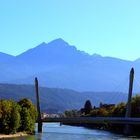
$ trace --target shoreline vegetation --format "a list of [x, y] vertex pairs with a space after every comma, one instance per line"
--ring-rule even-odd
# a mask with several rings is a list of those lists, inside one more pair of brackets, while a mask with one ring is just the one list
[[[114, 104], [106, 104], [100, 103], [100, 106], [98, 107], [93, 107], [89, 99], [85, 103], [84, 108], [82, 108], [79, 110], [71, 110], [65, 111], [65, 117], [125, 117], [126, 111], [126, 103], [120, 103], [116, 105]], [[124, 129], [125, 125], [117, 124], [112, 124], [108, 123], [104, 124], [71, 124], [73, 123], [66, 124], [65, 122], [65, 125], [70, 125], [81, 126], [94, 129], [105, 130], [116, 133], [123, 134], [124, 134]], [[140, 118], [140, 96], [138, 95], [137, 95], [133, 97], [131, 103], [131, 117], [138, 118]], [[131, 125], [132, 129], [131, 135], [138, 136], [140, 136], [139, 129], [140, 131], [140, 126], [136, 125]]]
[[21, 136], [25, 136], [29, 135], [34, 134], [35, 127], [35, 123], [37, 118], [37, 112], [36, 108], [33, 104], [32, 101], [26, 98], [24, 98], [17, 102], [16, 102], [12, 100], [0, 100], [0, 139], [4, 138], [15, 137]]

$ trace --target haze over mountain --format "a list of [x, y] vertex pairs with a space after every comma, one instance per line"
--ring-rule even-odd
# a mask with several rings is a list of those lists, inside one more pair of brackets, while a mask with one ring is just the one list
[[[76, 109], [80, 110], [83, 107], [86, 100], [90, 99], [90, 102], [91, 100], [93, 106], [99, 106], [100, 102], [105, 103], [118, 103], [122, 101], [126, 101], [127, 97], [127, 94], [123, 93], [119, 93], [111, 92], [108, 93], [104, 92], [79, 92], [72, 90], [64, 89], [52, 88], [40, 87], [39, 90], [41, 109], [43, 112], [54, 113], [64, 112], [66, 110]], [[24, 85], [4, 84], [0, 84], [0, 99], [4, 99], [13, 100], [17, 101], [23, 98], [28, 98], [32, 100], [34, 104], [36, 104], [35, 87], [31, 85]], [[113, 98], [116, 97], [118, 98]]]
[[[83, 51], [78, 50], [75, 46], [70, 45], [62, 39], [56, 39], [51, 42], [47, 43], [42, 43], [36, 47], [26, 51], [21, 54], [17, 56], [10, 56], [11, 59], [9, 59], [9, 55], [5, 55], [4, 59], [0, 53], [0, 59], [1, 67], [0, 77], [0, 82], [6, 83], [27, 84], [34, 84], [34, 77], [38, 77], [40, 85], [48, 87], [65, 88], [72, 89], [80, 91], [115, 91], [117, 90], [122, 92], [127, 91], [128, 86], [128, 82], [129, 72], [132, 66], [135, 68], [136, 76], [137, 79], [140, 79], [139, 74], [140, 76], [140, 60], [138, 59], [135, 61], [129, 61], [116, 58], [108, 57], [103, 57], [97, 54], [90, 55]], [[139, 91], [140, 88], [137, 84], [135, 87], [135, 91]]]

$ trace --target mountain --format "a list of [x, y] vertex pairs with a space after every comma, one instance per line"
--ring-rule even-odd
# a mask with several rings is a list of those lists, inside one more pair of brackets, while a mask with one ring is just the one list
[[[52, 88], [40, 87], [39, 89], [40, 101], [41, 105], [41, 109], [43, 112], [56, 113], [63, 112], [66, 110], [76, 109], [80, 110], [83, 107], [86, 100], [90, 99], [91, 102], [93, 106], [98, 106], [100, 102], [105, 103], [118, 103], [122, 101], [126, 101], [127, 97], [127, 94], [123, 93], [119, 93], [111, 92], [108, 93], [104, 92], [79, 92], [72, 90], [64, 89]], [[4, 84], [0, 84], [0, 99], [10, 99], [17, 101], [23, 98], [28, 98], [32, 100], [35, 105], [36, 103], [36, 98], [35, 89], [33, 85], [24, 85]], [[118, 98], [113, 98], [116, 97]]]
[[[38, 77], [40, 85], [47, 87], [64, 88], [73, 89], [79, 91], [97, 91], [95, 92], [104, 91], [109, 92], [113, 91], [118, 92], [118, 91], [123, 92], [128, 92], [128, 84], [129, 72], [132, 66], [135, 68], [135, 75], [137, 80], [140, 74], [140, 69], [139, 60], [133, 61], [129, 61], [116, 58], [108, 57], [103, 57], [97, 54], [90, 55], [83, 51], [78, 50], [75, 46], [70, 45], [62, 39], [60, 38], [47, 43], [44, 42], [34, 48], [28, 50], [17, 56], [12, 60], [1, 63], [0, 82], [6, 83], [25, 84], [34, 84], [34, 77]], [[139, 84], [135, 83], [134, 88], [135, 92], [140, 92]]]
[[0, 52], [0, 63], [3, 63], [11, 60], [14, 59], [14, 56]]
[[25, 52], [17, 56], [17, 59], [25, 62], [29, 64], [37, 66], [40, 65], [40, 66], [43, 65], [68, 65], [80, 63], [83, 61], [86, 61], [89, 57], [89, 55], [87, 53], [77, 50], [76, 47], [70, 45], [63, 40], [61, 39], [57, 39], [47, 44], [46, 43], [42, 43], [36, 47]]

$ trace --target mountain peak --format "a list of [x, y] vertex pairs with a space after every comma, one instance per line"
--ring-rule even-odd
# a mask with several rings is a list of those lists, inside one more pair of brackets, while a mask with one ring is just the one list
[[61, 38], [57, 38], [59, 39], [56, 39], [48, 43], [48, 45], [61, 46], [68, 46], [69, 44]]
[[46, 45], [48, 43], [45, 42], [43, 42], [39, 45]]
[[[47, 43], [45, 42], [43, 42], [36, 47], [37, 48], [39, 49], [46, 48], [51, 48], [49, 49], [54, 48], [56, 49], [57, 47], [57, 49], [60, 48], [66, 48], [71, 45], [68, 44], [68, 43], [61, 38], [57, 38], [59, 39], [56, 39]], [[31, 50], [35, 49], [35, 48], [31, 48], [33, 49], [29, 49]]]
[[96, 53], [92, 54], [93, 57], [102, 57], [102, 56]]

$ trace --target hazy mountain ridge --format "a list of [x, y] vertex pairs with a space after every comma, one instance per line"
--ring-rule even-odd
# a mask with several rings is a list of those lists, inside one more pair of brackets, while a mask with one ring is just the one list
[[[108, 92], [110, 93], [102, 92], [79, 92], [72, 90], [67, 89], [49, 88], [43, 87], [39, 87], [39, 91], [41, 106], [41, 110], [47, 112], [51, 113], [55, 113], [62, 112], [66, 110], [77, 109], [79, 109], [83, 107], [86, 100], [90, 99], [92, 103], [93, 106], [98, 106], [100, 102], [105, 103], [118, 103], [122, 101], [126, 101], [127, 97], [127, 94], [123, 93], [118, 93]], [[23, 85], [5, 84], [0, 84], [0, 99], [8, 99], [17, 101], [23, 98], [28, 98], [32, 100], [34, 104], [36, 104], [36, 100], [35, 87], [32, 85]], [[116, 97], [118, 98], [113, 98]]]
[[[42, 43], [36, 47], [28, 50], [25, 52], [15, 57], [12, 60], [1, 63], [1, 71], [0, 75], [1, 77], [0, 82], [12, 83], [29, 84], [33, 84], [34, 78], [36, 75], [39, 79], [40, 85], [49, 87], [64, 88], [74, 89], [80, 91], [114, 91], [118, 85], [122, 84], [128, 87], [128, 82], [122, 83], [125, 79], [129, 77], [129, 72], [132, 67], [136, 68], [136, 78], [140, 73], [140, 65], [139, 67], [140, 60], [133, 61], [129, 61], [116, 58], [108, 57], [103, 57], [97, 54], [90, 55], [87, 53], [79, 50], [74, 46], [69, 45], [68, 43], [61, 39], [57, 39], [49, 43]], [[136, 91], [140, 91], [138, 86], [135, 86]], [[123, 91], [120, 86], [119, 91]]]

